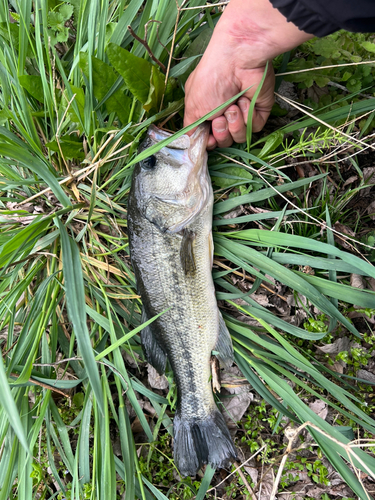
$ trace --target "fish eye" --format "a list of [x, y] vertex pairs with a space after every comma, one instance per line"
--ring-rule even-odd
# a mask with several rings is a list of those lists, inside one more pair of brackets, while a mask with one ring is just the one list
[[140, 162], [142, 168], [148, 170], [152, 170], [155, 166], [157, 162], [157, 160], [156, 156], [152, 155], [148, 157]]

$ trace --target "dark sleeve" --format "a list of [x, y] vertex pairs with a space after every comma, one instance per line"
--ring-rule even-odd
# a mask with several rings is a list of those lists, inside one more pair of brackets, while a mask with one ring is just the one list
[[320, 37], [324, 36], [340, 29], [356, 32], [375, 32], [375, 0], [270, 0], [273, 6], [279, 10], [288, 20], [294, 24], [301, 30]]

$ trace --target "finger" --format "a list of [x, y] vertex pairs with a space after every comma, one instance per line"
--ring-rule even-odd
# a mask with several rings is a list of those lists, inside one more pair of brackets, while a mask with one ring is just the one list
[[232, 105], [225, 111], [224, 116], [226, 117], [230, 134], [236, 143], [242, 143], [246, 141], [246, 127], [241, 110], [237, 105]]
[[207, 150], [211, 150], [215, 149], [216, 146], [217, 148], [217, 142], [215, 138], [212, 134], [210, 134], [207, 145]]
[[213, 135], [216, 140], [218, 147], [229, 147], [234, 142], [230, 133], [227, 120], [224, 115], [216, 118], [212, 122], [212, 129]]
[[250, 100], [247, 97], [243, 96], [239, 98], [239, 99], [237, 102], [238, 106], [241, 111], [243, 118], [244, 123], [245, 125], [247, 124], [248, 114], [250, 104]]
[[[253, 132], [258, 132], [262, 130], [269, 116], [273, 104], [264, 108], [256, 104], [253, 110], [252, 121], [252, 126]], [[243, 118], [246, 125], [247, 123], [248, 115], [250, 104], [250, 100], [245, 97], [241, 97], [238, 101], [238, 105], [242, 113]]]
[[253, 124], [253, 132], [258, 132], [262, 130], [265, 124], [266, 123], [270, 113], [270, 110], [257, 109], [256, 105], [253, 114], [252, 122]]

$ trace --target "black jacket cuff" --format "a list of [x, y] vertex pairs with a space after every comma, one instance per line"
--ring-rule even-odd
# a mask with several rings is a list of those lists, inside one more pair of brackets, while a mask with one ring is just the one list
[[297, 26], [301, 30], [319, 37], [323, 37], [340, 29], [340, 27], [334, 23], [328, 22], [317, 13], [311, 10], [298, 0], [270, 0], [274, 8], [276, 8], [286, 17], [287, 21], [291, 22]]

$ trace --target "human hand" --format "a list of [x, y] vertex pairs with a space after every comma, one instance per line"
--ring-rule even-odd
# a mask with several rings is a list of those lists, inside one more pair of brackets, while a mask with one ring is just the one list
[[[184, 126], [189, 125], [240, 92], [251, 86], [238, 101], [212, 117], [212, 133], [208, 142], [208, 149], [230, 146], [233, 141], [240, 143], [246, 141], [246, 127], [249, 105], [263, 76], [267, 61], [313, 37], [299, 30], [296, 26], [288, 22], [278, 10], [273, 8], [269, 0], [231, 0], [217, 24], [210, 42], [199, 64], [189, 77], [185, 86], [185, 105]], [[252, 119], [253, 131], [261, 131], [270, 113], [274, 100], [274, 72], [271, 64], [269, 64], [267, 74], [255, 105]]]
[[[202, 60], [186, 82], [185, 89], [185, 107], [184, 126], [189, 125], [210, 111], [235, 95], [249, 87], [251, 88], [241, 96], [238, 101], [212, 117], [212, 131], [208, 143], [208, 149], [212, 149], [217, 146], [222, 147], [228, 147], [234, 142], [241, 143], [246, 141], [246, 127], [250, 103], [262, 79], [266, 66], [251, 68], [236, 67], [229, 56], [226, 60], [221, 58], [220, 66], [216, 64], [217, 58], [213, 53], [218, 49], [214, 46], [206, 49], [207, 58]], [[252, 124], [254, 133], [260, 131], [266, 123], [274, 101], [274, 74], [272, 65], [269, 65], [267, 74], [253, 110]]]

